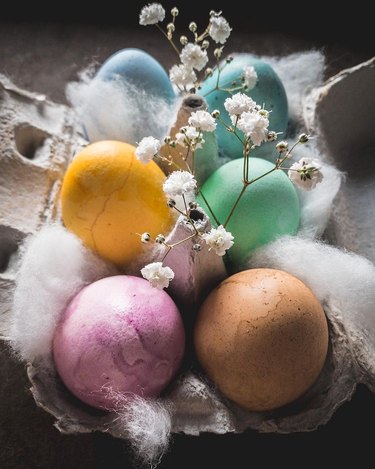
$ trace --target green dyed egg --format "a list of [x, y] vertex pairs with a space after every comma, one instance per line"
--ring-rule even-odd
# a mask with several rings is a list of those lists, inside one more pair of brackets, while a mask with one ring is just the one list
[[[240, 84], [240, 79], [246, 66], [253, 66], [258, 76], [257, 82], [254, 88], [246, 92], [255, 102], [269, 111], [271, 111], [269, 118], [270, 124], [269, 129], [278, 132], [285, 132], [288, 124], [288, 106], [286, 94], [284, 87], [279, 77], [270, 65], [263, 61], [256, 58], [252, 54], [243, 53], [234, 55], [233, 61], [225, 66], [220, 76], [220, 87], [231, 87], [233, 82]], [[217, 70], [213, 75], [205, 80], [199, 92], [206, 100], [210, 111], [217, 109], [221, 112], [221, 117], [227, 125], [232, 125], [227, 112], [224, 107], [224, 100], [231, 96], [229, 92], [220, 90], [215, 90], [217, 79]], [[242, 145], [234, 135], [228, 132], [222, 124], [218, 124], [216, 132], [219, 146], [220, 156], [233, 159], [242, 155]], [[267, 142], [253, 150], [253, 156], [264, 158], [275, 161], [277, 154], [275, 150], [275, 142]]]
[[[280, 236], [288, 234], [292, 235], [296, 233], [299, 226], [300, 212], [298, 195], [293, 185], [283, 170], [277, 170], [248, 186], [226, 228], [234, 237], [234, 245], [227, 251], [229, 262], [234, 269], [240, 268], [244, 261], [248, 259], [254, 249], [274, 240]], [[212, 174], [202, 187], [202, 192], [209, 205], [220, 223], [224, 224], [242, 188], [243, 158], [238, 158], [223, 165]], [[257, 158], [250, 158], [249, 167], [249, 179], [255, 179], [272, 169], [274, 165], [265, 160]], [[214, 223], [211, 213], [200, 194], [197, 200]]]

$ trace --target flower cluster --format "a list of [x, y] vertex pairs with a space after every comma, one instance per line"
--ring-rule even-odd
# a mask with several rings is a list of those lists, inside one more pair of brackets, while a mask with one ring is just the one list
[[[176, 32], [176, 19], [180, 12], [175, 6], [171, 11], [171, 21], [167, 23], [164, 30], [160, 24], [165, 20], [166, 12], [160, 3], [153, 3], [143, 7], [140, 13], [139, 22], [142, 26], [154, 25], [165, 35], [175, 51], [178, 55], [180, 63], [172, 66], [169, 72], [171, 82], [181, 91], [188, 91], [198, 89], [202, 80], [212, 75], [216, 69], [219, 75], [230, 59], [222, 64], [220, 62], [223, 52], [224, 45], [229, 37], [232, 30], [227, 20], [223, 17], [221, 12], [211, 11], [207, 25], [203, 31], [199, 32], [196, 22], [190, 22], [187, 35], [180, 35], [178, 41], [174, 39]], [[251, 89], [256, 85], [257, 75], [253, 67], [245, 67], [241, 79], [241, 85], [232, 89]], [[210, 42], [214, 43], [213, 57], [214, 65], [209, 67], [210, 58], [209, 54]], [[220, 80], [218, 80], [217, 89], [221, 89]]]
[[[189, 25], [190, 40], [185, 34], [179, 37], [180, 50], [174, 41], [175, 23], [179, 13], [177, 7], [171, 10], [172, 19], [163, 30], [159, 23], [164, 21], [166, 14], [162, 6], [156, 2], [143, 8], [140, 14], [140, 25], [155, 25], [162, 31], [177, 53], [180, 62], [170, 69], [170, 79], [181, 92], [191, 92], [200, 86], [200, 74], [204, 79], [217, 73], [216, 90], [223, 90], [229, 94], [223, 106], [230, 117], [231, 126], [220, 118], [220, 112], [216, 110], [211, 113], [205, 110], [192, 112], [186, 124], [179, 129], [173, 137], [167, 135], [162, 142], [149, 135], [140, 141], [135, 152], [138, 159], [146, 164], [153, 159], [160, 159], [167, 162], [168, 166], [174, 165], [176, 170], [170, 173], [163, 185], [163, 189], [168, 201], [168, 206], [179, 213], [191, 228], [191, 234], [185, 238], [171, 244], [165, 235], [159, 233], [154, 240], [148, 232], [140, 234], [141, 241], [145, 243], [154, 242], [165, 247], [165, 253], [161, 262], [154, 262], [145, 266], [140, 273], [155, 287], [161, 289], [166, 288], [174, 277], [174, 272], [167, 266], [162, 264], [170, 251], [188, 240], [193, 240], [192, 249], [198, 252], [205, 248], [223, 257], [236, 240], [226, 228], [233, 215], [240, 200], [248, 186], [274, 171], [284, 170], [295, 185], [306, 190], [312, 190], [323, 178], [320, 163], [310, 158], [305, 158], [288, 166], [286, 162], [292, 158], [292, 152], [297, 145], [307, 143], [311, 137], [302, 133], [290, 149], [287, 141], [277, 141], [279, 133], [270, 129], [269, 112], [253, 100], [247, 93], [256, 86], [258, 78], [256, 71], [253, 66], [246, 66], [238, 80], [228, 84], [220, 85], [220, 75], [224, 67], [232, 61], [231, 57], [220, 63], [224, 46], [232, 30], [227, 21], [220, 12], [211, 11], [207, 27], [199, 34], [197, 25], [193, 21]], [[206, 232], [203, 225], [193, 219], [192, 214], [198, 207], [194, 200], [197, 193], [201, 192], [195, 177], [194, 158], [195, 152], [205, 145], [205, 133], [215, 131], [218, 125], [222, 125], [242, 142], [243, 150], [243, 186], [225, 222], [221, 224], [209, 206], [208, 202], [204, 199], [217, 226]], [[254, 179], [249, 178], [249, 160], [252, 150], [265, 142], [274, 142], [278, 155], [273, 169]], [[171, 150], [177, 146], [181, 148], [182, 159], [185, 165], [181, 167], [174, 161]], [[208, 67], [209, 61], [208, 51], [211, 41], [217, 44], [213, 54], [216, 62], [212, 68]], [[182, 203], [178, 204], [176, 198], [181, 198]]]

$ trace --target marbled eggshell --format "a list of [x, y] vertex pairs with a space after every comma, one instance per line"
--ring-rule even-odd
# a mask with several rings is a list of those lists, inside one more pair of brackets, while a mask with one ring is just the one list
[[254, 269], [240, 272], [223, 281], [207, 298], [201, 307], [196, 321], [194, 337], [196, 354], [201, 365], [211, 380], [226, 397], [248, 410], [257, 411], [265, 411], [274, 409], [289, 403], [303, 395], [318, 377], [324, 365], [328, 346], [328, 328], [325, 314], [319, 302], [311, 290], [302, 282], [286, 272], [270, 269]]
[[129, 276], [115, 276], [102, 279], [87, 286], [76, 295], [67, 308], [55, 333], [53, 345], [54, 362], [59, 375], [66, 386], [75, 396], [89, 405], [106, 410], [114, 410], [119, 402], [123, 402], [127, 395], [134, 393], [145, 397], [158, 396], [175, 375], [180, 365], [184, 353], [185, 339], [184, 327], [177, 307], [167, 293], [153, 288], [145, 279]]
[[[257, 82], [254, 88], [246, 92], [255, 102], [269, 111], [272, 111], [269, 116], [270, 125], [268, 130], [273, 130], [277, 132], [285, 132], [288, 124], [288, 105], [286, 93], [283, 85], [279, 77], [270, 65], [250, 54], [245, 53], [235, 54], [232, 62], [224, 66], [220, 76], [220, 86], [231, 87], [233, 82], [240, 84], [240, 79], [246, 66], [253, 66], [258, 76]], [[228, 114], [224, 107], [224, 103], [227, 98], [231, 96], [227, 91], [219, 90], [215, 90], [217, 79], [217, 70], [213, 75], [205, 80], [199, 93], [205, 98], [211, 112], [216, 109], [220, 110], [222, 120], [228, 125], [232, 125]], [[218, 124], [216, 132], [221, 156], [234, 159], [242, 156], [242, 145], [235, 136], [227, 131], [223, 125]], [[265, 158], [269, 160], [275, 161], [275, 142], [262, 143], [263, 144], [252, 151], [253, 156]]]
[[[236, 270], [240, 268], [250, 255], [254, 249], [271, 241], [282, 235], [296, 233], [299, 226], [300, 212], [298, 195], [293, 185], [283, 170], [277, 170], [248, 186], [226, 228], [234, 237], [234, 244], [227, 252], [228, 260]], [[201, 190], [210, 207], [221, 224], [224, 224], [242, 188], [243, 158], [228, 162], [215, 171], [203, 185]], [[265, 160], [256, 158], [250, 158], [249, 169], [249, 179], [254, 179], [272, 169], [274, 165]], [[199, 195], [197, 200], [209, 216], [211, 213], [203, 198]], [[214, 222], [212, 215], [210, 220]]]
[[135, 147], [122, 142], [110, 141], [102, 141], [89, 145], [74, 157], [65, 174], [61, 191], [62, 218], [65, 226], [83, 240], [85, 244], [100, 256], [120, 266], [124, 266], [136, 258], [144, 246], [136, 233], [150, 232], [153, 237], [168, 230], [173, 222], [172, 212], [167, 206], [162, 186], [166, 176], [153, 160], [144, 165], [135, 157]]
[[174, 105], [175, 95], [171, 82], [166, 72], [159, 62], [143, 50], [132, 48], [127, 48], [117, 52], [107, 59], [100, 68], [92, 81], [88, 90], [87, 100], [81, 118], [87, 136], [90, 142], [102, 140], [121, 140], [136, 145], [143, 137], [151, 135], [159, 138], [164, 136], [168, 128], [171, 111]]

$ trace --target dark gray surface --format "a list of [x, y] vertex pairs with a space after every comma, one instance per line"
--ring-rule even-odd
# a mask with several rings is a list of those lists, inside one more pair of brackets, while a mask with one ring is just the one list
[[[131, 29], [114, 25], [100, 26], [96, 24], [42, 23], [8, 23], [0, 23], [0, 73], [6, 74], [20, 87], [47, 94], [54, 101], [65, 102], [64, 91], [66, 82], [76, 79], [76, 73], [93, 61], [100, 63], [112, 53], [124, 47], [141, 47], [153, 55], [167, 68], [173, 63], [173, 56], [166, 42], [150, 29]], [[328, 425], [312, 434], [276, 435], [261, 435], [251, 432], [240, 435], [215, 436], [207, 435], [195, 438], [176, 435], [169, 454], [164, 457], [161, 468], [199, 467], [252, 467], [259, 459], [263, 466], [276, 458], [279, 463], [303, 463], [299, 456], [301, 449], [308, 462], [321, 464], [325, 462], [324, 452], [342, 462], [350, 455], [357, 456], [357, 466], [361, 467], [361, 457], [370, 454], [369, 437], [364, 429], [366, 425], [371, 427], [375, 408], [375, 398], [362, 387], [351, 403], [345, 404]], [[72, 436], [60, 435], [53, 425], [53, 418], [36, 407], [29, 391], [25, 368], [14, 361], [6, 350], [0, 349], [0, 468], [38, 468], [42, 469], [63, 468], [123, 468], [138, 467], [137, 463], [132, 464], [129, 460], [131, 456], [126, 444], [102, 434]], [[314, 38], [277, 32], [263, 34], [258, 30], [252, 33], [246, 30], [241, 32], [234, 32], [228, 50], [282, 55], [315, 47], [323, 47], [327, 56], [328, 66], [327, 75], [332, 75], [343, 68], [354, 65], [371, 57], [368, 47], [351, 47], [330, 41], [327, 45], [317, 34]], [[202, 464], [202, 455], [209, 457], [211, 462], [210, 466]]]

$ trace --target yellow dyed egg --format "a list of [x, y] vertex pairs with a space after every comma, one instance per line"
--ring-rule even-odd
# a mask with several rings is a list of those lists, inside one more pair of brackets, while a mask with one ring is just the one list
[[101, 141], [89, 145], [74, 157], [65, 174], [61, 192], [62, 214], [64, 225], [80, 238], [89, 247], [102, 257], [119, 265], [130, 263], [141, 251], [143, 246], [137, 233], [149, 232], [153, 236], [164, 232], [170, 228], [172, 221], [171, 213], [167, 206], [162, 186], [166, 176], [153, 161], [144, 164], [135, 157], [135, 147], [120, 141]]

